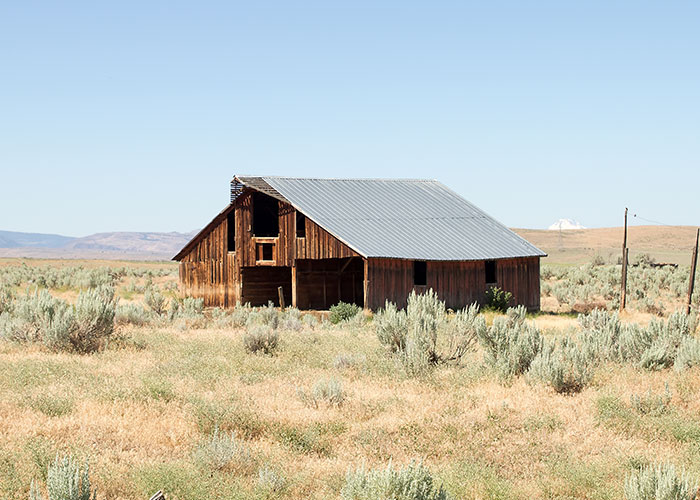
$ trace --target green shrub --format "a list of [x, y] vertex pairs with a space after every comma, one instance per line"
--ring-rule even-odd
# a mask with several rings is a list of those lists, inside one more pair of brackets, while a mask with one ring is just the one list
[[332, 324], [337, 324], [341, 322], [346, 321], [356, 316], [361, 311], [360, 307], [355, 304], [347, 303], [340, 301], [339, 303], [330, 307], [330, 311], [329, 320]]
[[525, 311], [522, 307], [508, 309], [506, 317], [496, 317], [491, 327], [480, 329], [478, 339], [485, 350], [485, 362], [495, 369], [501, 379], [507, 379], [525, 373], [529, 368], [531, 363], [542, 349], [543, 340], [539, 331], [533, 324], [525, 322]]
[[85, 462], [84, 468], [75, 460], [71, 457], [64, 457], [62, 460], [57, 456], [53, 464], [49, 465], [47, 472], [46, 489], [48, 493], [47, 497], [43, 496], [37, 484], [32, 481], [30, 493], [30, 500], [96, 500], [97, 496], [97, 491], [91, 492], [91, 488], [89, 476], [89, 464]]
[[248, 447], [235, 437], [233, 433], [229, 434], [220, 433], [218, 428], [215, 428], [213, 433], [199, 443], [193, 454], [195, 461], [205, 468], [212, 470], [234, 470], [238, 472], [249, 472], [256, 462]]
[[557, 393], [571, 393], [580, 392], [591, 380], [593, 373], [592, 363], [579, 346], [568, 338], [564, 338], [560, 341], [555, 340], [544, 344], [542, 349], [531, 363], [528, 374], [532, 377], [550, 385]]
[[297, 389], [297, 394], [303, 403], [308, 406], [318, 408], [320, 403], [324, 403], [330, 406], [341, 406], [346, 398], [340, 381], [334, 378], [318, 380], [309, 393], [300, 388]]
[[630, 474], [626, 481], [624, 490], [627, 500], [693, 500], [698, 498], [698, 484], [689, 477], [683, 470], [677, 471], [673, 464], [660, 464], [656, 466], [646, 466]]
[[485, 304], [487, 308], [496, 311], [506, 312], [513, 298], [512, 293], [503, 290], [498, 287], [490, 287], [485, 293]]
[[243, 341], [244, 347], [247, 352], [254, 353], [261, 352], [265, 354], [272, 354], [277, 349], [279, 341], [279, 334], [277, 330], [264, 324], [259, 324], [247, 328], [243, 336]]
[[436, 483], [429, 470], [420, 463], [413, 462], [403, 468], [395, 470], [390, 462], [386, 469], [369, 471], [362, 467], [354, 471], [348, 471], [345, 484], [341, 491], [341, 499], [346, 500], [445, 500], [450, 498], [442, 486]]

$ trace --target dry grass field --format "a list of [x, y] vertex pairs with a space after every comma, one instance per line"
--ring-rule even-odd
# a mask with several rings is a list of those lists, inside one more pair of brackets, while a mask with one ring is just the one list
[[[0, 499], [27, 499], [32, 479], [43, 489], [48, 467], [57, 455], [89, 460], [90, 480], [100, 499], [145, 499], [158, 490], [166, 491], [167, 499], [340, 498], [348, 471], [403, 466], [420, 459], [453, 499], [624, 499], [625, 478], [646, 465], [668, 462], [686, 470], [691, 478], [700, 478], [700, 366], [644, 368], [637, 362], [600, 361], [581, 390], [561, 393], [526, 373], [503, 379], [488, 361], [483, 345], [476, 342], [459, 363], [445, 362], [415, 375], [377, 339], [376, 318], [360, 316], [338, 324], [289, 313], [278, 318], [279, 345], [269, 354], [247, 352], [243, 341], [263, 313], [247, 310], [233, 312], [209, 311], [169, 312], [176, 293], [176, 267], [167, 263], [64, 262], [0, 260], [0, 282], [20, 297], [28, 286], [40, 286], [73, 304], [84, 285], [110, 279], [119, 299], [115, 331], [104, 348], [91, 354], [78, 354], [0, 338]], [[580, 333], [581, 327], [570, 307], [547, 295], [549, 311], [528, 318], [547, 342]], [[649, 313], [634, 303], [622, 322], [646, 325], [670, 314], [682, 302], [666, 285], [670, 278], [658, 287], [666, 310]], [[552, 287], [575, 277], [563, 274], [549, 277]], [[46, 282], [36, 277], [63, 266], [64, 270]], [[488, 311], [484, 318], [490, 326], [501, 314]], [[160, 296], [164, 302], [162, 315], [155, 312]], [[594, 290], [589, 300], [607, 300]], [[212, 447], [213, 436], [228, 438]], [[26, 265], [24, 274], [12, 270]]]
[[[553, 264], [582, 264], [589, 261], [595, 256], [600, 256], [608, 262], [613, 263], [620, 257], [623, 237], [623, 227], [576, 230], [554, 231], [547, 230], [513, 229], [520, 235], [546, 252], [549, 257], [543, 261]], [[697, 228], [690, 226], [629, 226], [628, 231], [628, 244], [631, 259], [642, 253], [649, 254], [657, 261], [689, 265]]]

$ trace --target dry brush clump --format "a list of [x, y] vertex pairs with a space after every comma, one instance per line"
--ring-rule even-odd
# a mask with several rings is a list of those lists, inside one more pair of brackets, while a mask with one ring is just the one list
[[436, 482], [429, 469], [424, 466], [422, 462], [412, 462], [401, 469], [395, 469], [390, 461], [386, 469], [368, 470], [363, 467], [347, 472], [345, 484], [341, 491], [341, 499], [346, 500], [447, 500], [451, 498], [443, 486]]
[[375, 330], [380, 341], [392, 353], [396, 355], [406, 373], [410, 375], [418, 375], [426, 372], [432, 367], [440, 363], [460, 361], [464, 355], [474, 347], [477, 337], [486, 324], [484, 318], [478, 314], [478, 308], [476, 304], [459, 311], [452, 318], [448, 315], [444, 304], [432, 289], [424, 294], [411, 293], [408, 298], [406, 310], [398, 310], [393, 303], [387, 302], [385, 308], [377, 313], [374, 320]]
[[678, 469], [672, 464], [666, 463], [657, 465], [649, 465], [638, 470], [629, 475], [626, 481], [624, 491], [627, 500], [696, 500], [700, 498], [700, 489], [697, 481], [693, 479], [682, 469]]
[[622, 324], [617, 314], [604, 311], [594, 311], [590, 314], [578, 317], [582, 329], [581, 342], [592, 359], [622, 363], [629, 362], [648, 370], [659, 370], [675, 366], [680, 371], [688, 367], [694, 366], [700, 361], [698, 341], [694, 335], [697, 328], [697, 320], [694, 315], [689, 316], [682, 312], [673, 313], [667, 320], [653, 318], [646, 327], [634, 324]]
[[211, 435], [203, 439], [196, 448], [193, 453], [194, 460], [203, 467], [209, 470], [216, 471], [227, 470], [242, 473], [250, 472], [255, 467], [256, 461], [254, 456], [248, 446], [246, 445], [232, 433], [221, 433], [217, 426]]
[[346, 394], [342, 387], [342, 383], [336, 378], [318, 380], [309, 392], [301, 388], [297, 388], [297, 395], [302, 402], [307, 406], [317, 408], [323, 403], [329, 406], [339, 407], [343, 404], [346, 398]]
[[485, 351], [484, 355], [486, 363], [493, 368], [502, 380], [506, 380], [524, 373], [529, 369], [532, 362], [542, 349], [543, 343], [542, 335], [535, 325], [526, 321], [526, 311], [524, 307], [519, 306], [515, 308], [509, 308], [505, 316], [496, 317], [491, 327], [479, 329], [478, 339]]
[[[541, 273], [542, 283], [541, 287], [543, 295], [555, 297], [560, 308], [586, 313], [595, 308], [616, 309], [619, 305], [619, 299], [621, 276], [621, 265], [604, 265], [598, 260], [579, 267], [562, 268], [543, 265]], [[651, 258], [643, 254], [636, 257], [628, 268], [627, 289], [628, 304], [630, 308], [661, 316], [669, 309], [680, 307], [681, 300], [688, 288], [689, 270], [688, 266], [657, 266]]]

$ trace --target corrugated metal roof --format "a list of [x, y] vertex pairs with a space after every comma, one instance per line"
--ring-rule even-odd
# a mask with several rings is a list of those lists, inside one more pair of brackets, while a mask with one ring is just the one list
[[255, 189], [262, 186], [262, 181], [275, 191], [298, 210], [364, 257], [377, 257], [419, 260], [482, 260], [547, 255], [540, 250], [436, 180], [390, 179], [326, 179], [271, 177], [236, 177], [242, 182]]

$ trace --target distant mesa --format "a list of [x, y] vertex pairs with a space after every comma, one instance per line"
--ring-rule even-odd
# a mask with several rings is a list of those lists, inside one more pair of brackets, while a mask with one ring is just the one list
[[124, 258], [140, 260], [170, 260], [198, 231], [186, 233], [170, 232], [120, 232], [100, 233], [78, 238], [52, 234], [29, 233], [5, 231], [0, 230], [0, 257], [68, 258], [110, 258], [115, 259]]
[[586, 227], [582, 225], [577, 221], [570, 219], [560, 219], [548, 227], [548, 230], [573, 230], [586, 229]]

